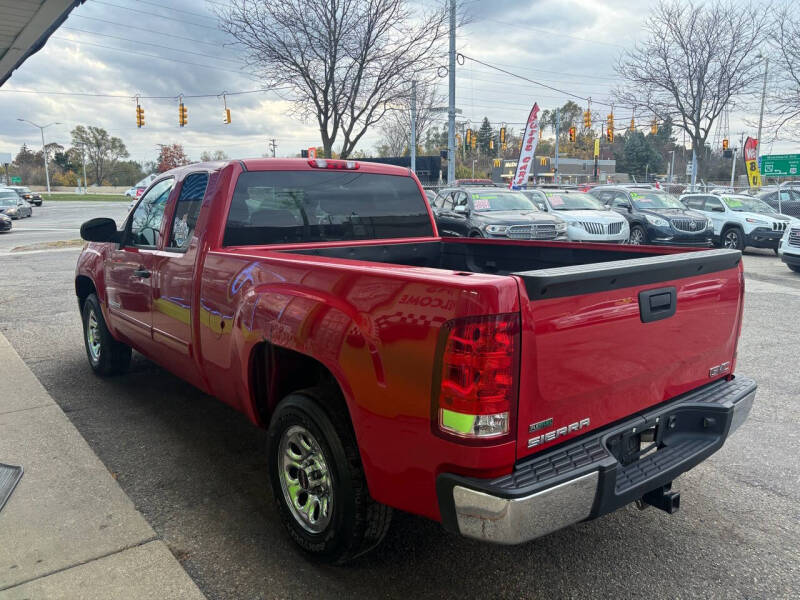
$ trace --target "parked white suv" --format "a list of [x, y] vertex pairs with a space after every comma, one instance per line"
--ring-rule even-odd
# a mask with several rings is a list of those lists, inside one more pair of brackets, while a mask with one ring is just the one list
[[761, 200], [752, 196], [728, 194], [723, 195], [701, 194], [696, 193], [682, 195], [679, 200], [688, 208], [704, 212], [712, 221], [714, 228], [714, 241], [727, 248], [742, 250], [746, 247], [771, 248], [777, 253], [782, 236], [792, 222], [800, 226], [800, 221], [780, 213]]
[[623, 243], [628, 240], [630, 233], [628, 221], [616, 212], [609, 210], [598, 200], [589, 194], [574, 190], [543, 189], [520, 190], [543, 211], [556, 214], [567, 222], [567, 237], [569, 241], [617, 243]]
[[796, 222], [791, 224], [781, 239], [778, 253], [784, 263], [793, 271], [800, 273], [800, 222]]

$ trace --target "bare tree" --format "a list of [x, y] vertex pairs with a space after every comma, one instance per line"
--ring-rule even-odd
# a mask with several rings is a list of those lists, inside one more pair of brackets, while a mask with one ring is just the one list
[[660, 121], [672, 116], [675, 126], [685, 131], [697, 152], [699, 169], [702, 173], [702, 150], [715, 122], [727, 106], [731, 107], [736, 99], [749, 90], [761, 73], [759, 50], [768, 30], [770, 11], [760, 7], [736, 5], [724, 0], [715, 0], [699, 5], [681, 0], [662, 0], [645, 21], [644, 28], [649, 35], [647, 40], [621, 55], [615, 70], [625, 81], [625, 85], [615, 90], [615, 97], [620, 104], [639, 113], [650, 112]]
[[800, 134], [800, 20], [792, 10], [785, 8], [775, 14], [775, 34], [771, 38], [777, 54], [775, 68], [769, 69], [774, 73], [769, 95], [769, 106], [773, 117], [766, 126], [773, 130], [776, 136], [780, 136], [785, 126], [788, 134], [794, 137]]
[[290, 88], [296, 111], [300, 116], [318, 120], [324, 152], [329, 156], [337, 139], [341, 139], [341, 157], [349, 156], [366, 131], [383, 117], [392, 106], [410, 95], [410, 85], [413, 78], [423, 79], [436, 65], [435, 60], [440, 54], [440, 44], [447, 32], [447, 14], [443, 4], [431, 12], [423, 12], [419, 5], [401, 0], [232, 0], [230, 6], [218, 9], [219, 26], [246, 49], [247, 65], [256, 69], [268, 86]]
[[[396, 105], [385, 117], [380, 125], [381, 137], [379, 148], [387, 153], [386, 156], [402, 156], [408, 147], [410, 149], [411, 127], [411, 101], [410, 97], [399, 99]], [[435, 121], [436, 113], [431, 109], [442, 105], [445, 101], [444, 97], [437, 89], [434, 82], [429, 80], [417, 82], [416, 133], [417, 146], [423, 146], [425, 133]]]

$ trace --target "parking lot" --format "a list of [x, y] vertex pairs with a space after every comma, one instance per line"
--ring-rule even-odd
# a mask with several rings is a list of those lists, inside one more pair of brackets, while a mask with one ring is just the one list
[[105, 380], [95, 377], [87, 365], [72, 280], [79, 248], [48, 250], [44, 244], [77, 239], [80, 222], [97, 215], [123, 219], [127, 203], [48, 202], [29, 219], [14, 221], [14, 232], [0, 235], [0, 329], [208, 598], [341, 597], [639, 597], [790, 598], [800, 589], [800, 461], [800, 415], [794, 377], [800, 349], [800, 276], [788, 270], [771, 251], [748, 251], [744, 257], [747, 301], [736, 371], [756, 378], [760, 389], [750, 419], [717, 454], [674, 482], [682, 494], [681, 511], [671, 516], [651, 508], [642, 512], [631, 506], [593, 522], [580, 524], [519, 547], [490, 546], [446, 534], [437, 523], [397, 512], [385, 542], [376, 551], [345, 567], [319, 566], [302, 557], [285, 534], [271, 503], [264, 456], [265, 436], [242, 416], [137, 355], [126, 375]]

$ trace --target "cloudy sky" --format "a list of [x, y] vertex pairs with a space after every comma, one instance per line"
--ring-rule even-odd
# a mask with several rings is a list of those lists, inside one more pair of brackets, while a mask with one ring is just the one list
[[[42, 124], [61, 121], [47, 130], [47, 141], [69, 145], [71, 128], [79, 124], [102, 126], [125, 142], [133, 159], [140, 161], [154, 160], [158, 144], [181, 142], [190, 158], [197, 159], [202, 151], [222, 150], [232, 157], [259, 156], [267, 152], [269, 138], [277, 141], [277, 155], [294, 155], [302, 148], [319, 144], [319, 134], [313, 123], [300, 121], [288, 114], [289, 103], [276, 92], [229, 95], [227, 99], [233, 122], [229, 126], [222, 123], [222, 92], [245, 92], [259, 88], [261, 84], [243, 69], [242, 53], [217, 27], [214, 8], [225, 4], [224, 0], [89, 0], [77, 8], [38, 54], [29, 59], [0, 90], [0, 151], [16, 153], [21, 143], [40, 147], [39, 130], [17, 120], [18, 116]], [[604, 0], [463, 0], [463, 9], [470, 22], [457, 31], [459, 52], [598, 102], [608, 101], [614, 82], [613, 64], [621, 51], [632, 46], [641, 35], [641, 22], [652, 0]], [[570, 97], [466, 61], [457, 71], [457, 104], [465, 118], [478, 122], [486, 115], [492, 122], [521, 123], [535, 100], [545, 109], [563, 104]], [[182, 129], [177, 126], [177, 95], [210, 95], [205, 98], [186, 98], [189, 125]], [[162, 99], [142, 99], [147, 126], [139, 130], [136, 126], [133, 95], [169, 97]], [[738, 114], [731, 116], [731, 136], [738, 138], [739, 130], [754, 136]], [[369, 153], [379, 141], [377, 129], [365, 137], [359, 147]], [[441, 0], [410, 0], [415, 6], [429, 6]], [[774, 151], [784, 151], [792, 147], [776, 143]], [[58, 94], [54, 92], [88, 94], [84, 96]]]

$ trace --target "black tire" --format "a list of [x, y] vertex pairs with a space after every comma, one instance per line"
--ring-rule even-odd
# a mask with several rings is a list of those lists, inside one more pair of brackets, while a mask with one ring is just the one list
[[792, 272], [800, 273], [800, 265], [787, 265]]
[[633, 225], [630, 229], [630, 233], [628, 243], [632, 245], [641, 245], [647, 243], [646, 234], [645, 229], [638, 225]]
[[738, 227], [729, 227], [722, 231], [721, 240], [721, 244], [723, 248], [735, 249], [742, 251], [744, 248], [744, 235], [742, 229]]
[[109, 376], [125, 372], [130, 364], [131, 356], [131, 347], [114, 339], [106, 325], [99, 302], [95, 294], [90, 294], [84, 302], [82, 315], [83, 325], [83, 337], [88, 360], [91, 367], [96, 374], [103, 376]]
[[773, 248], [773, 251], [776, 256], [780, 255], [779, 254], [778, 248]]
[[472, 231], [469, 236], [471, 238], [482, 238], [484, 237], [480, 231]]
[[[268, 431], [268, 471], [274, 499], [281, 519], [292, 540], [310, 556], [324, 562], [342, 564], [368, 551], [378, 545], [385, 535], [391, 522], [392, 509], [375, 501], [370, 497], [354, 434], [344, 402], [337, 390], [313, 388], [290, 394], [280, 402], [272, 417]], [[291, 441], [298, 432], [310, 434], [309, 445], [305, 459], [298, 464], [311, 464], [300, 469], [292, 466]], [[306, 509], [306, 513], [316, 514], [321, 523], [304, 522], [303, 508], [317, 502], [324, 497], [330, 511], [327, 516], [320, 510]], [[326, 484], [307, 492], [312, 484], [321, 482], [320, 472], [331, 474], [323, 479]], [[324, 469], [307, 471], [319, 463], [317, 456], [322, 456]]]

